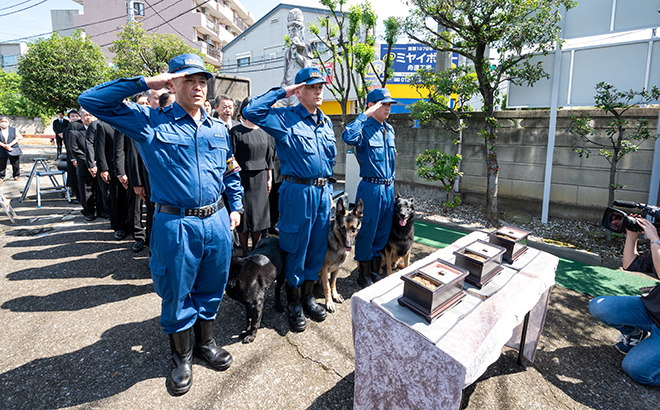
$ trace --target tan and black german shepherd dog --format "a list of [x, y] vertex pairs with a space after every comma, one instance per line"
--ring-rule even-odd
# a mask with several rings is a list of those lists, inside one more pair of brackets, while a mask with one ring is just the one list
[[[361, 226], [361, 222], [363, 215], [363, 204], [361, 198], [358, 202], [353, 210], [349, 212], [344, 205], [342, 198], [337, 201], [335, 218], [331, 220], [328, 238], [328, 243], [324, 263], [320, 272], [320, 280], [323, 287], [326, 307], [329, 313], [334, 313], [336, 310], [334, 302], [341, 303], [345, 301], [336, 289], [336, 280], [341, 266], [354, 245], [356, 236]], [[330, 280], [327, 278], [330, 272]]]
[[392, 269], [396, 267], [404, 268], [410, 265], [410, 256], [414, 239], [414, 225], [415, 213], [413, 200], [403, 198], [397, 195], [395, 199], [394, 207], [392, 228], [386, 246], [381, 252], [382, 260], [381, 267], [388, 276], [392, 274]]

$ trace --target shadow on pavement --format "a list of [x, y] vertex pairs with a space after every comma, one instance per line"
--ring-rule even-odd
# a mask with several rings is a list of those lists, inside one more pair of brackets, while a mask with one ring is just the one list
[[157, 317], [146, 321], [116, 326], [106, 331], [98, 342], [73, 352], [53, 357], [34, 360], [0, 375], [0, 383], [3, 387], [0, 397], [0, 408], [55, 409], [82, 405], [118, 394], [147, 379], [167, 377], [170, 370], [169, 360], [165, 360], [168, 351]]

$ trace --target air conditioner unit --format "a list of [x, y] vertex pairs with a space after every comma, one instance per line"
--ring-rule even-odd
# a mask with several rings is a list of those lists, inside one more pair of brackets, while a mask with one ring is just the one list
[[207, 9], [209, 8], [203, 7], [201, 9], [203, 14], [208, 15], [210, 14], [209, 10]]
[[211, 42], [211, 36], [207, 34], [205, 34], [204, 37], [204, 41], [208, 43]]

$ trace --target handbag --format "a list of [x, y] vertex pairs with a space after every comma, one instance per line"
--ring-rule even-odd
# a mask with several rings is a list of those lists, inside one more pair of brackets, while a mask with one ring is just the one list
[[17, 144], [11, 147], [13, 149], [10, 151], [7, 150], [7, 154], [10, 156], [19, 156], [23, 154], [23, 153], [19, 145]]

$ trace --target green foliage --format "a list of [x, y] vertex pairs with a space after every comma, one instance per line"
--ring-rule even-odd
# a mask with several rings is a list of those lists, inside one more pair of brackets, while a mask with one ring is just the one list
[[49, 113], [47, 110], [33, 103], [23, 95], [20, 89], [21, 79], [20, 75], [10, 72], [5, 72], [0, 69], [0, 113], [4, 115], [17, 116], [22, 116], [28, 118], [33, 118], [37, 117], [41, 118], [43, 124], [47, 126], [52, 112]]
[[[187, 45], [183, 39], [173, 34], [147, 33], [142, 27], [141, 23], [130, 22], [122, 27], [122, 31], [117, 33], [118, 40], [115, 40], [109, 50], [114, 53], [113, 61], [114, 69], [111, 77], [116, 78], [140, 76], [153, 76], [168, 70], [168, 64], [171, 59], [179, 55], [189, 53], [198, 55], [204, 59], [204, 55], [200, 51]], [[212, 72], [216, 71], [213, 66], [207, 65], [207, 69]]]
[[627, 132], [631, 125], [629, 118], [623, 116], [628, 110], [641, 104], [647, 104], [660, 98], [660, 90], [655, 85], [651, 90], [633, 91], [619, 91], [612, 85], [601, 81], [595, 86], [596, 91], [595, 102], [597, 108], [612, 115], [612, 119], [605, 124], [605, 143], [599, 136], [599, 132], [594, 129], [591, 118], [585, 115], [579, 116], [571, 116], [566, 130], [578, 137], [572, 149], [581, 157], [589, 157], [593, 148], [598, 148], [598, 154], [607, 160], [610, 164], [610, 177], [608, 186], [609, 196], [608, 205], [612, 205], [615, 190], [626, 186], [615, 183], [616, 170], [619, 161], [627, 154], [637, 151], [638, 147], [633, 141], [644, 141], [650, 139], [656, 139], [658, 135], [652, 135], [649, 130], [647, 119], [639, 119], [630, 132]]
[[52, 113], [60, 109], [74, 108], [78, 106], [77, 98], [84, 91], [107, 80], [108, 69], [103, 55], [99, 46], [88, 37], [83, 38], [82, 33], [78, 30], [73, 36], [63, 37], [56, 33], [49, 39], [38, 39], [29, 45], [27, 53], [20, 58], [18, 64], [18, 73], [22, 79], [19, 87], [21, 92], [39, 111]]
[[[381, 84], [381, 88], [385, 87], [389, 78], [394, 76], [394, 72], [392, 66], [391, 50], [393, 45], [397, 42], [399, 33], [401, 30], [401, 26], [399, 20], [395, 17], [391, 16], [384, 20], [385, 33], [383, 38], [387, 47], [387, 52], [383, 59], [384, 65], [383, 75], [378, 77]], [[373, 72], [376, 72], [375, 68]]]
[[[515, 84], [532, 84], [547, 75], [540, 64], [531, 64], [530, 60], [535, 52], [545, 54], [553, 49], [560, 39], [560, 7], [570, 9], [577, 3], [572, 0], [477, 0], [466, 1], [444, 0], [409, 0], [413, 8], [409, 16], [402, 22], [403, 30], [412, 39], [442, 52], [455, 52], [469, 60], [474, 68], [487, 119], [483, 135], [486, 139], [487, 183], [487, 204], [486, 215], [489, 220], [497, 223], [497, 184], [499, 167], [497, 163], [496, 144], [496, 123], [492, 114], [498, 102], [500, 83], [508, 80]], [[488, 54], [489, 50], [496, 50], [500, 60], [491, 64]]]
[[449, 208], [453, 208], [460, 203], [460, 198], [452, 196], [452, 186], [456, 178], [464, 174], [457, 169], [462, 158], [460, 154], [450, 155], [438, 149], [429, 149], [415, 158], [417, 169], [416, 173], [420, 177], [429, 181], [440, 181], [448, 194], [448, 199], [443, 206]]
[[323, 44], [329, 53], [327, 57], [314, 51], [314, 57], [322, 67], [331, 62], [333, 74], [331, 83], [326, 85], [342, 108], [342, 125], [345, 126], [348, 109], [349, 96], [353, 87], [357, 95], [357, 101], [360, 112], [366, 108], [366, 95], [368, 91], [368, 85], [365, 80], [366, 68], [374, 59], [375, 38], [373, 34], [376, 25], [377, 17], [371, 6], [369, 1], [351, 6], [346, 13], [342, 8], [349, 2], [345, 0], [320, 0], [320, 3], [329, 9], [331, 13], [324, 17], [319, 18], [318, 25], [308, 23], [308, 30]]
[[[472, 109], [467, 103], [478, 91], [478, 83], [475, 72], [469, 67], [465, 66], [460, 66], [440, 72], [427, 68], [422, 68], [410, 77], [410, 84], [424, 99], [416, 102], [409, 107], [411, 111], [411, 117], [426, 124], [433, 120], [439, 120], [443, 127], [458, 132], [461, 126], [451, 126], [444, 114], [450, 113], [457, 121], [469, 117]], [[453, 93], [455, 97], [454, 107], [450, 107], [450, 97]], [[461, 120], [456, 123], [462, 124]]]

